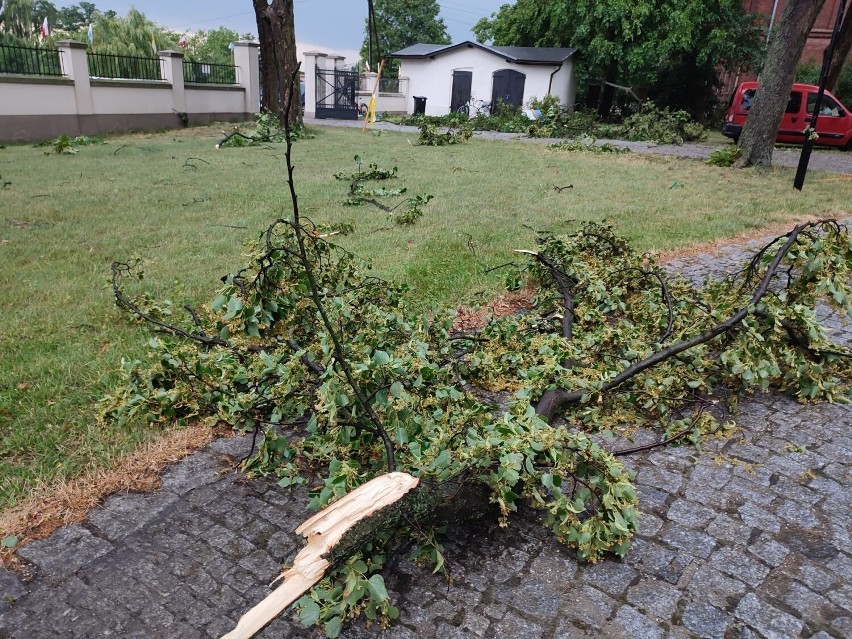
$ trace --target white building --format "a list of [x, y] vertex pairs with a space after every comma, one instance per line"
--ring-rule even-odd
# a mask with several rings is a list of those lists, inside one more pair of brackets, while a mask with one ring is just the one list
[[573, 59], [578, 49], [570, 48], [499, 47], [467, 41], [452, 45], [416, 44], [389, 55], [401, 61], [399, 75], [409, 77], [408, 112], [414, 112], [414, 96], [426, 97], [425, 114], [430, 115], [445, 115], [472, 100], [501, 101], [517, 106], [525, 105], [532, 97], [541, 98], [550, 94], [559, 98], [561, 104], [569, 106], [575, 104], [576, 84]]

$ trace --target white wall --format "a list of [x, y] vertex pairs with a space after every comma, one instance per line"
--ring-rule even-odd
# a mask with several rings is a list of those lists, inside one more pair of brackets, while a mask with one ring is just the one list
[[224, 88], [203, 88], [197, 85], [187, 85], [185, 90], [186, 104], [186, 112], [191, 113], [237, 113], [242, 111], [244, 107], [244, 91], [239, 88], [232, 89]]
[[491, 100], [493, 75], [498, 70], [511, 69], [526, 75], [524, 90], [524, 104], [534, 97], [542, 98], [549, 92], [558, 96], [563, 104], [573, 104], [576, 91], [572, 61], [568, 59], [554, 76], [551, 88], [551, 75], [558, 66], [525, 65], [508, 62], [503, 58], [475, 47], [465, 47], [439, 55], [434, 59], [401, 59], [400, 74], [410, 77], [408, 105], [408, 113], [413, 111], [413, 96], [423, 96], [427, 98], [426, 115], [446, 115], [450, 109], [453, 70], [472, 71], [471, 95], [475, 100]]
[[77, 113], [74, 84], [68, 80], [56, 79], [41, 81], [37, 83], [27, 82], [25, 78], [18, 76], [16, 83], [10, 78], [6, 81], [0, 82], [0, 116], [24, 114], [31, 115], [69, 115]]
[[124, 81], [120, 84], [130, 86], [114, 86], [118, 83], [108, 81], [91, 80], [93, 106], [95, 114], [109, 114], [136, 113], [151, 114], [168, 113], [172, 108], [172, 96], [171, 85], [163, 83], [141, 83], [137, 86], [132, 86], [132, 81]]

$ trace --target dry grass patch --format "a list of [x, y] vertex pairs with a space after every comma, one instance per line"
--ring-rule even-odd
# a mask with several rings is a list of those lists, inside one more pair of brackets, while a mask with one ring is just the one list
[[8, 568], [18, 568], [20, 560], [14, 552], [29, 542], [46, 538], [59, 527], [84, 520], [90, 511], [100, 505], [110, 495], [122, 492], [149, 492], [160, 487], [160, 476], [165, 467], [180, 460], [205, 446], [217, 436], [228, 434], [229, 430], [216, 430], [206, 426], [196, 425], [185, 428], [166, 431], [161, 438], [142, 446], [139, 450], [119, 460], [114, 467], [94, 469], [77, 478], [54, 485], [44, 485], [34, 494], [0, 516], [0, 537], [18, 537], [16, 548], [1, 548], [0, 561]]

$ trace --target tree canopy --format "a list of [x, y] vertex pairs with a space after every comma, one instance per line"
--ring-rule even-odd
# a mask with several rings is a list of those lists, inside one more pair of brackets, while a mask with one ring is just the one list
[[[375, 0], [374, 5], [376, 26], [379, 42], [379, 53], [383, 56], [419, 42], [442, 44], [447, 44], [451, 42], [445, 23], [439, 16], [440, 8], [436, 0]], [[365, 25], [365, 36], [360, 53], [363, 60], [370, 60], [369, 20]], [[385, 69], [390, 72], [395, 71], [398, 67], [397, 61], [387, 61]]]
[[[491, 41], [497, 45], [557, 47], [578, 47], [581, 52], [578, 72], [582, 80], [600, 80], [627, 85], [648, 87], [661, 96], [663, 104], [688, 108], [696, 114], [695, 102], [706, 96], [716, 79], [717, 68], [733, 69], [752, 66], [762, 50], [758, 29], [753, 16], [745, 12], [739, 0], [710, 0], [698, 3], [687, 0], [518, 0], [515, 4], [503, 6], [489, 18], [483, 18], [472, 28], [479, 42]], [[677, 77], [677, 90], [667, 89], [668, 79]]]

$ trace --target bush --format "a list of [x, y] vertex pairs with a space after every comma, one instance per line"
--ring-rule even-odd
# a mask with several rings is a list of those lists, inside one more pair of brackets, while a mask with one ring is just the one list
[[712, 152], [707, 162], [708, 165], [723, 167], [731, 167], [741, 155], [741, 149], [737, 146], [730, 146]]
[[[852, 65], [846, 64], [842, 70], [838, 85], [837, 90], [833, 92], [836, 97], [848, 107], [852, 108], [852, 75]], [[819, 84], [821, 67], [812, 61], [808, 63], [800, 66], [797, 70], [795, 80], [798, 82], [817, 85]]]

